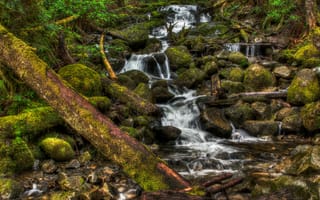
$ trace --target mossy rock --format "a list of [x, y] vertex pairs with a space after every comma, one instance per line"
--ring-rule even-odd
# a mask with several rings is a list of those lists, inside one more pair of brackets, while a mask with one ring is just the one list
[[141, 139], [142, 137], [142, 136], [138, 130], [132, 127], [122, 126], [121, 125], [120, 129], [125, 132], [127, 132], [130, 136], [135, 138], [137, 139]]
[[171, 70], [174, 71], [175, 71], [180, 68], [188, 68], [192, 62], [192, 56], [189, 52], [187, 48], [184, 46], [171, 46], [173, 47], [169, 47], [165, 52], [169, 60]]
[[206, 51], [207, 45], [207, 39], [202, 36], [195, 36], [197, 37], [191, 36], [191, 37], [189, 36], [183, 44], [189, 48], [190, 50], [191, 48], [193, 52], [197, 52], [201, 54], [202, 53]]
[[89, 100], [90, 103], [96, 108], [100, 111], [104, 113], [109, 110], [109, 107], [110, 109], [112, 102], [111, 104], [111, 100], [107, 97], [103, 96], [94, 96], [96, 97], [91, 97]]
[[228, 56], [228, 60], [232, 62], [233, 63], [240, 65], [242, 67], [247, 67], [249, 64], [248, 58], [243, 54], [240, 52], [231, 52]]
[[281, 131], [284, 133], [292, 134], [293, 133], [301, 133], [302, 127], [302, 119], [300, 114], [292, 114], [294, 115], [290, 115], [284, 118], [282, 121]]
[[271, 120], [248, 120], [244, 122], [243, 127], [250, 135], [257, 136], [273, 136], [278, 135], [279, 131], [279, 123]]
[[4, 178], [0, 177], [0, 199], [19, 199], [20, 196], [24, 189], [22, 185], [16, 181], [12, 179], [6, 178]]
[[315, 132], [320, 130], [320, 114], [319, 116], [320, 110], [320, 101], [315, 102], [311, 103], [305, 105], [302, 109], [301, 112], [302, 122], [304, 127], [310, 132]]
[[149, 125], [151, 121], [149, 117], [147, 116], [138, 116], [134, 118], [134, 125], [137, 127], [141, 126], [145, 126]]
[[243, 85], [243, 83], [234, 81], [226, 80], [221, 80], [221, 87], [227, 94], [240, 93], [245, 91], [245, 89]]
[[244, 78], [244, 71], [239, 67], [233, 67], [235, 68], [231, 68], [228, 78], [229, 80], [237, 82], [242, 82]]
[[218, 70], [218, 66], [215, 61], [212, 60], [207, 62], [200, 68], [205, 72], [206, 76], [210, 76], [217, 72]]
[[118, 76], [118, 80], [119, 84], [120, 84], [126, 87], [131, 90], [133, 90], [137, 85], [135, 81], [131, 79], [128, 75], [123, 74], [119, 74]]
[[156, 103], [164, 103], [173, 98], [175, 96], [171, 93], [170, 93], [167, 87], [163, 87], [160, 86], [152, 88], [151, 93], [152, 97], [152, 101]]
[[118, 35], [119, 35], [123, 37], [127, 40], [128, 44], [131, 49], [136, 50], [143, 49], [146, 45], [149, 38], [149, 29], [148, 24], [141, 23], [139, 24], [135, 24], [124, 29], [120, 31], [113, 31]]
[[152, 98], [151, 91], [148, 85], [144, 83], [139, 83], [139, 84], [134, 90], [134, 92], [140, 96], [141, 97], [150, 101], [151, 101]]
[[33, 154], [28, 145], [24, 140], [18, 137], [17, 138], [11, 141], [11, 143], [4, 144], [0, 144], [0, 173], [10, 174], [16, 172], [21, 172], [23, 171], [32, 169], [33, 164], [35, 159]]
[[148, 76], [146, 74], [141, 71], [137, 70], [132, 70], [128, 71], [122, 74], [128, 76], [130, 79], [134, 81], [135, 85], [133, 88], [135, 88], [139, 83], [143, 83], [148, 84], [149, 80]]
[[73, 65], [68, 65], [61, 68], [58, 73], [64, 79], [78, 92], [84, 95], [89, 97], [92, 96], [100, 96], [102, 92], [102, 89], [100, 75], [95, 71], [84, 65], [80, 64], [71, 64]]
[[320, 95], [320, 87], [316, 73], [314, 72], [310, 69], [303, 69], [298, 72], [296, 76], [291, 83], [288, 89], [287, 100], [290, 103], [296, 105], [304, 105], [304, 104], [313, 102], [319, 99]]
[[294, 57], [294, 59], [303, 65], [305, 65], [307, 60], [311, 58], [316, 58], [320, 56], [320, 53], [316, 47], [312, 44], [307, 44], [307, 45], [300, 47], [296, 52], [293, 57]]
[[274, 86], [275, 82], [275, 78], [274, 76], [269, 70], [258, 64], [252, 64], [245, 70], [244, 77], [244, 84], [246, 88], [246, 91], [257, 91], [270, 87]]
[[252, 120], [255, 119], [255, 112], [254, 110], [249, 103], [244, 103], [240, 101], [239, 102], [234, 105], [233, 105], [230, 107], [226, 108], [225, 113], [226, 117], [237, 127], [240, 127], [244, 121], [248, 120]]
[[187, 70], [180, 74], [175, 82], [175, 83], [180, 86], [184, 86], [188, 88], [193, 88], [203, 81], [206, 76], [205, 72], [200, 69], [196, 68], [191, 68]]
[[40, 142], [40, 146], [49, 157], [57, 161], [67, 161], [72, 159], [75, 155], [75, 153], [71, 145], [66, 141], [62, 139], [58, 138], [51, 138], [49, 137], [44, 139]]

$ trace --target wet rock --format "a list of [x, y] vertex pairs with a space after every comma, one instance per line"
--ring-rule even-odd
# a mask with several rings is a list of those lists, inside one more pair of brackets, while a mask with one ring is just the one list
[[310, 69], [303, 69], [299, 71], [294, 79], [288, 89], [287, 100], [290, 103], [296, 105], [303, 105], [307, 103], [310, 103], [319, 99], [320, 95], [320, 87], [316, 73], [314, 72]]
[[279, 78], [289, 79], [292, 78], [293, 72], [289, 67], [285, 66], [278, 66], [280, 67], [276, 67], [273, 71], [274, 75]]
[[58, 175], [57, 182], [59, 186], [60, 189], [68, 191], [68, 190], [75, 191], [80, 191], [84, 189], [86, 185], [85, 186], [85, 181], [83, 177], [78, 175], [75, 175], [69, 176], [65, 173], [64, 172], [60, 172]]
[[244, 121], [251, 120], [255, 119], [255, 114], [254, 110], [249, 103], [245, 103], [240, 101], [235, 104], [225, 109], [225, 113], [226, 117], [237, 127], [240, 127]]
[[41, 170], [46, 173], [51, 174], [57, 171], [58, 168], [57, 165], [56, 165], [54, 160], [46, 160], [48, 161], [44, 161], [41, 167]]
[[253, 120], [248, 120], [244, 122], [243, 127], [250, 135], [257, 136], [273, 136], [278, 134], [279, 132], [279, 123], [274, 121], [268, 120], [259, 121]]
[[251, 104], [252, 109], [254, 110], [255, 114], [257, 120], [266, 120], [271, 118], [271, 109], [269, 105], [263, 102], [255, 102]]
[[153, 102], [158, 103], [164, 103], [168, 101], [175, 96], [173, 94], [169, 92], [168, 87], [156, 86], [158, 87], [154, 87], [151, 89], [151, 93], [153, 101]]
[[78, 92], [86, 96], [101, 96], [102, 94], [102, 87], [100, 79], [100, 75], [97, 72], [90, 68], [84, 65], [80, 64], [71, 64], [73, 65], [68, 65], [63, 67], [58, 71], [59, 75], [71, 85]]
[[189, 88], [194, 88], [195, 86], [203, 81], [206, 75], [201, 69], [195, 68], [191, 68], [178, 75], [178, 77], [176, 81], [175, 79], [175, 83], [180, 86], [183, 87], [183, 86]]
[[300, 114], [291, 114], [293, 115], [286, 116], [282, 121], [282, 132], [285, 133], [300, 133], [302, 129], [302, 120]]
[[211, 133], [216, 136], [224, 138], [230, 138], [232, 132], [232, 128], [229, 121], [226, 118], [224, 114], [223, 110], [222, 110], [215, 108], [207, 108], [201, 113], [200, 120], [203, 125], [203, 128]]
[[242, 67], [247, 67], [249, 63], [248, 60], [248, 59], [245, 55], [240, 52], [232, 52], [227, 56], [229, 57], [227, 57], [229, 61], [230, 61], [241, 66]]
[[166, 143], [171, 141], [175, 141], [180, 135], [181, 134], [181, 130], [175, 127], [171, 126], [159, 126], [161, 127], [156, 127], [154, 128], [155, 134], [156, 139], [160, 142], [162, 143]]
[[320, 130], [320, 120], [319, 116], [320, 108], [320, 101], [318, 101], [313, 103], [307, 104], [302, 108], [301, 112], [302, 122], [304, 127], [310, 132], [314, 132]]
[[246, 91], [255, 91], [264, 89], [270, 87], [274, 86], [275, 82], [275, 78], [271, 72], [262, 66], [258, 64], [252, 64], [245, 70], [244, 79], [244, 84], [246, 87]]
[[68, 169], [76, 169], [80, 168], [81, 164], [80, 164], [79, 160], [75, 159], [73, 159], [65, 165], [65, 168]]
[[6, 178], [4, 178], [0, 177], [0, 199], [18, 199], [20, 195], [23, 191], [23, 186], [19, 183], [12, 179]]
[[75, 153], [70, 144], [64, 140], [63, 139], [55, 138], [51, 138], [49, 137], [44, 139], [40, 142], [40, 146], [49, 157], [57, 161], [67, 161], [73, 158], [75, 154]]
[[165, 52], [168, 57], [170, 65], [171, 70], [175, 71], [181, 68], [189, 68], [189, 67], [192, 62], [192, 56], [189, 52], [187, 48], [184, 46], [170, 46]]

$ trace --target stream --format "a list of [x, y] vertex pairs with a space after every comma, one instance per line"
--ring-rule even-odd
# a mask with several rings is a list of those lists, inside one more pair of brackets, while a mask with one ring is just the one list
[[[161, 119], [162, 126], [173, 126], [181, 130], [181, 134], [174, 144], [161, 145], [157, 154], [182, 175], [190, 179], [200, 179], [210, 175], [213, 175], [225, 172], [231, 172], [235, 174], [242, 175], [251, 170], [259, 170], [259, 168], [272, 168], [275, 162], [280, 160], [282, 154], [290, 149], [291, 144], [275, 142], [268, 139], [252, 137], [242, 129], [237, 129], [231, 124], [233, 128], [232, 138], [228, 139], [218, 138], [203, 130], [199, 121], [200, 111], [197, 101], [199, 97], [195, 91], [169, 84], [169, 91], [175, 96], [170, 101], [164, 104], [157, 104], [163, 111], [163, 116]], [[171, 80], [170, 66], [167, 57], [164, 52], [170, 44], [167, 41], [167, 31], [165, 26], [154, 28], [150, 36], [160, 39], [162, 44], [161, 51], [143, 55], [132, 54], [121, 71], [121, 73], [131, 70], [140, 70], [150, 77], [150, 84], [155, 80]], [[172, 5], [159, 9], [162, 11], [170, 11], [171, 14], [167, 17], [168, 24], [174, 24], [173, 32], [177, 33], [184, 28], [191, 28], [200, 23], [210, 22], [211, 18], [207, 13], [199, 13], [197, 6], [191, 5]], [[230, 51], [242, 51], [248, 57], [258, 56], [262, 54], [259, 52], [260, 46], [252, 44], [244, 46], [240, 44], [226, 44], [226, 49]]]

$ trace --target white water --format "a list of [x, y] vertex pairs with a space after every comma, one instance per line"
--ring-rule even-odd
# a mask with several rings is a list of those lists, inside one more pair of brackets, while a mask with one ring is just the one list
[[[253, 43], [254, 44], [249, 44], [231, 43], [226, 43], [225, 46], [226, 50], [233, 52], [241, 52], [247, 56], [247, 57], [251, 57], [260, 56], [259, 48], [257, 48], [257, 45]], [[244, 47], [246, 49], [244, 49], [240, 47]]]

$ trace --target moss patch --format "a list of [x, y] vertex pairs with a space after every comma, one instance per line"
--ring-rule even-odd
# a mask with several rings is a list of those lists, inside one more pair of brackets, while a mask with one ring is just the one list
[[100, 96], [101, 94], [102, 88], [100, 79], [100, 75], [98, 73], [86, 66], [81, 64], [71, 64], [73, 65], [68, 65], [61, 68], [58, 73], [64, 79], [78, 92], [86, 96]]
[[188, 50], [185, 46], [172, 46], [167, 49], [166, 52], [165, 52], [168, 57], [170, 64], [171, 70], [175, 71], [176, 70], [180, 68], [188, 68], [192, 62], [192, 57]]
[[62, 139], [56, 138], [46, 138], [40, 142], [40, 146], [45, 152], [49, 157], [57, 161], [67, 161], [73, 158], [75, 154], [75, 153], [70, 144], [69, 143]]
[[254, 64], [250, 66], [245, 70], [244, 78], [244, 82], [247, 91], [256, 90], [261, 90], [265, 88], [273, 86], [275, 82], [275, 78], [271, 72], [262, 66], [258, 64]]

